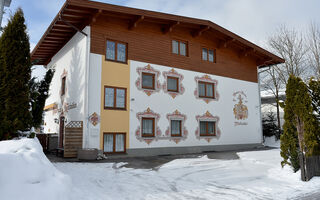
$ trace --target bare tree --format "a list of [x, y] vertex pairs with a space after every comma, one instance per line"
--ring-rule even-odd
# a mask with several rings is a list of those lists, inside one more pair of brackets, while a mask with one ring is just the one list
[[308, 58], [309, 64], [312, 68], [317, 78], [320, 79], [320, 28], [315, 23], [311, 23], [309, 29], [307, 36], [308, 41], [309, 53]]
[[283, 25], [282, 25], [273, 36], [269, 38], [268, 44], [273, 52], [286, 60], [284, 64], [280, 65], [276, 68], [279, 78], [285, 85], [290, 75], [292, 74], [295, 76], [305, 79], [308, 72], [307, 56], [308, 50], [303, 37], [302, 33], [297, 32], [295, 29], [290, 29]]
[[308, 49], [305, 43], [304, 37], [301, 32], [299, 32], [294, 29], [290, 29], [283, 25], [278, 28], [278, 30], [268, 39], [268, 49], [272, 52], [276, 54], [285, 59], [286, 63], [275, 65], [270, 67], [270, 69], [264, 72], [264, 76], [261, 76], [260, 80], [261, 82], [261, 90], [267, 91], [274, 96], [276, 101], [274, 106], [276, 106], [278, 127], [279, 129], [281, 128], [280, 121], [280, 109], [279, 104], [281, 89], [283, 89], [286, 84], [288, 79], [291, 74], [306, 79], [308, 74], [308, 66], [307, 57]]
[[[275, 97], [276, 102], [275, 103], [276, 108], [277, 126], [279, 130], [281, 130], [280, 117], [280, 109], [279, 105], [280, 95], [279, 93], [283, 86], [282, 82], [279, 80], [278, 67], [276, 64], [275, 66], [273, 66], [268, 70], [266, 70], [262, 72], [264, 76], [260, 75], [262, 76], [261, 81], [261, 89], [264, 91], [268, 91], [271, 95]], [[270, 104], [273, 105], [274, 107], [274, 104]]]

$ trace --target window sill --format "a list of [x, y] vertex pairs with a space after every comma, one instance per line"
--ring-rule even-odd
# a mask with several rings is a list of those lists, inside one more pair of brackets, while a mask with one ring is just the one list
[[104, 107], [104, 110], [116, 110], [123, 111], [127, 111], [127, 109], [125, 108], [120, 108], [108, 107]]
[[211, 136], [213, 137], [217, 135], [215, 134], [200, 134], [200, 137], [204, 137]]
[[143, 135], [140, 137], [147, 138], [154, 138], [156, 136], [152, 135], [154, 136]]
[[217, 98], [213, 97], [210, 97], [198, 96], [199, 98], [204, 99], [213, 99], [213, 100]]
[[178, 138], [178, 137], [182, 137], [181, 133], [180, 135], [171, 135], [171, 137]]
[[117, 63], [124, 64], [128, 64], [128, 60], [124, 61], [126, 62], [114, 60], [109, 59], [105, 59], [105, 61], [116, 62]]
[[150, 90], [154, 91], [156, 89], [154, 88], [149, 88], [141, 87], [141, 88], [146, 90]]
[[166, 91], [174, 93], [179, 93], [179, 91], [169, 90]]

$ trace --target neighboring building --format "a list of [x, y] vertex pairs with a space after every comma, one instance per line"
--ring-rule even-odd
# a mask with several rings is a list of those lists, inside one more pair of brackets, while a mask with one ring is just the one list
[[82, 148], [96, 148], [108, 153], [126, 153], [130, 155], [155, 155], [177, 153], [192, 153], [206, 151], [227, 150], [258, 146], [262, 141], [259, 88], [257, 76], [257, 68], [284, 62], [284, 60], [225, 29], [209, 21], [83, 0], [68, 0], [62, 8], [32, 52], [32, 60], [48, 68], [54, 68], [55, 72], [50, 89], [50, 96], [46, 102], [44, 122], [46, 133], [57, 132], [60, 136], [60, 146], [65, 147], [73, 142], [71, 133], [63, 130], [78, 127], [82, 132], [80, 139]]

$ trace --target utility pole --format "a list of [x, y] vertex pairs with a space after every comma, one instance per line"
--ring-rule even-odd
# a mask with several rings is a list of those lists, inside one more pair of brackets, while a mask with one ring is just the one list
[[2, 29], [1, 24], [2, 24], [2, 20], [4, 12], [4, 7], [9, 7], [11, 3], [11, 0], [0, 0], [0, 29]]

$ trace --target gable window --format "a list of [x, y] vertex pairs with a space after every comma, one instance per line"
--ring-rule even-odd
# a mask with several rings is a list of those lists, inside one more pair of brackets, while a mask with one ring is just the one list
[[107, 109], [121, 109], [125, 110], [126, 108], [126, 88], [121, 88], [105, 86], [105, 101], [104, 108]]
[[65, 95], [66, 85], [66, 77], [64, 77], [62, 78], [61, 87], [61, 96]]
[[179, 78], [175, 77], [172, 77], [168, 76], [167, 79], [167, 91], [174, 92], [179, 92]]
[[211, 62], [215, 62], [215, 57], [214, 59], [215, 55], [215, 51], [212, 49], [202, 48], [202, 60]]
[[200, 121], [200, 136], [212, 136], [216, 135], [216, 130], [215, 132], [216, 126], [216, 122], [214, 121]]
[[107, 40], [106, 45], [106, 59], [112, 61], [121, 62], [126, 63], [127, 61], [127, 44], [122, 42], [115, 41], [109, 40]]
[[205, 82], [199, 81], [198, 83], [199, 97], [206, 98], [210, 98], [214, 99], [215, 98], [214, 87], [214, 83]]
[[150, 89], [154, 90], [155, 88], [155, 74], [151, 73], [149, 73], [143, 72], [142, 75], [142, 88], [146, 89]]
[[142, 118], [142, 132], [141, 130], [142, 137], [153, 137], [155, 136], [154, 132], [155, 134], [155, 118]]
[[182, 126], [182, 120], [171, 120], [171, 136], [175, 137], [178, 136], [182, 136], [182, 130], [181, 132]]
[[184, 56], [187, 56], [187, 42], [178, 40], [172, 40], [172, 53]]

